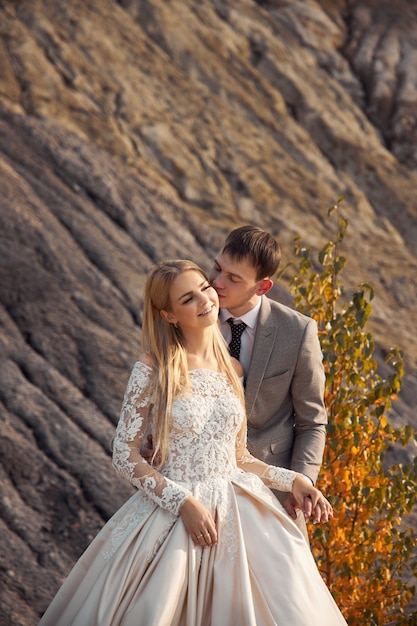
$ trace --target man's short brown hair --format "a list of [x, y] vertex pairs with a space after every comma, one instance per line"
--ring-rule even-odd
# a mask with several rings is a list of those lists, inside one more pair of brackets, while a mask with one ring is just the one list
[[240, 261], [245, 260], [256, 269], [256, 280], [273, 277], [277, 271], [281, 257], [281, 252], [279, 244], [273, 236], [260, 228], [250, 225], [245, 225], [232, 230], [227, 237], [224, 245], [222, 251], [235, 261]]

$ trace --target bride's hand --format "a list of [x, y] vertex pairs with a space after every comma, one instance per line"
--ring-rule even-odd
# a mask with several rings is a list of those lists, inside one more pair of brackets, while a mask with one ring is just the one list
[[307, 479], [300, 474], [298, 474], [294, 480], [292, 490], [292, 492], [299, 506], [304, 513], [305, 518], [307, 519], [312, 515], [314, 516], [313, 523], [328, 522], [333, 516], [333, 510], [331, 505], [321, 492], [312, 485], [311, 485]]
[[210, 513], [203, 504], [202, 504], [193, 496], [189, 496], [183, 503], [180, 508], [180, 516], [188, 532], [196, 544], [202, 547], [213, 546], [217, 541], [217, 533], [215, 523]]

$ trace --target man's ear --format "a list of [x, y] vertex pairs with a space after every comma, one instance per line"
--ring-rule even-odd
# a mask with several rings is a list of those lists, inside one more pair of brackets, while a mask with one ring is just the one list
[[174, 324], [176, 323], [176, 319], [174, 315], [171, 312], [163, 310], [160, 310], [160, 314], [161, 316], [166, 322]]
[[260, 295], [264, 295], [270, 291], [273, 286], [273, 282], [270, 278], [266, 278], [262, 280], [257, 292], [257, 295], [262, 296]]

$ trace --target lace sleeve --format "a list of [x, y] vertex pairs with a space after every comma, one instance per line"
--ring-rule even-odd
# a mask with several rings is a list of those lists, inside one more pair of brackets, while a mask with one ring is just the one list
[[264, 483], [267, 487], [285, 492], [291, 492], [294, 479], [298, 473], [285, 468], [272, 466], [262, 461], [251, 455], [246, 446], [247, 429], [245, 424], [242, 428], [237, 438], [236, 447], [236, 459], [238, 467], [245, 472], [250, 472], [257, 475]]
[[139, 361], [135, 365], [131, 373], [125, 393], [120, 416], [113, 442], [113, 465], [116, 470], [161, 507], [178, 516], [181, 504], [192, 493], [165, 477], [151, 466], [140, 454], [150, 418], [151, 401], [149, 387], [152, 368]]

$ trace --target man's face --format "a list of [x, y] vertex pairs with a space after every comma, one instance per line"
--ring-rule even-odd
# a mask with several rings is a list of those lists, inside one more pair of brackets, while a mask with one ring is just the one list
[[270, 281], [266, 279], [256, 280], [256, 270], [247, 260], [237, 261], [221, 251], [215, 259], [214, 264], [209, 276], [209, 280], [218, 293], [220, 308], [227, 308], [233, 316], [237, 317], [252, 309], [257, 303], [260, 295], [269, 289], [265, 289], [265, 280], [269, 286]]

